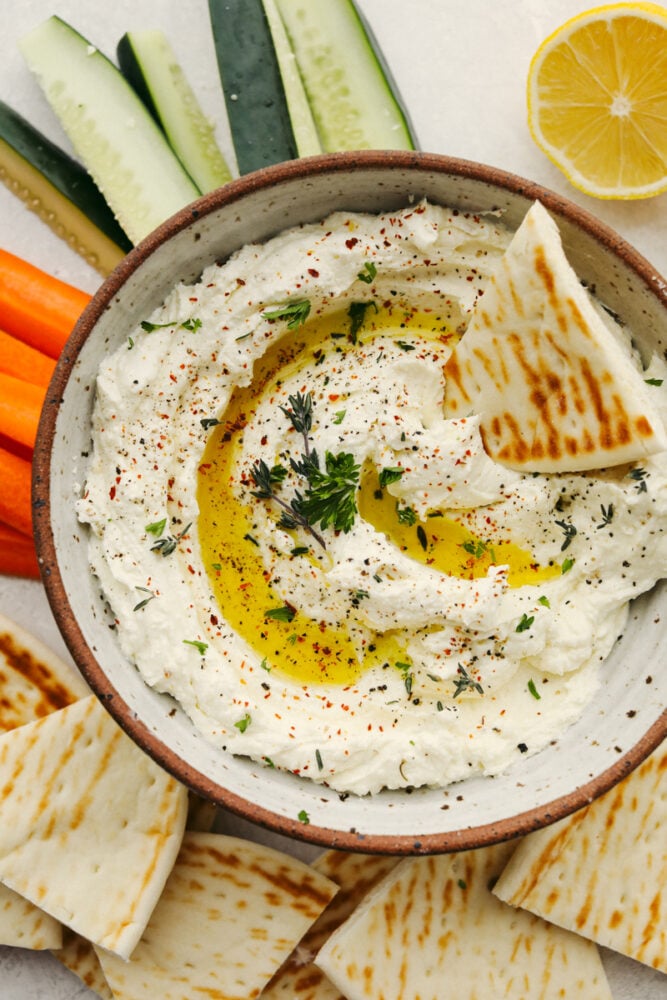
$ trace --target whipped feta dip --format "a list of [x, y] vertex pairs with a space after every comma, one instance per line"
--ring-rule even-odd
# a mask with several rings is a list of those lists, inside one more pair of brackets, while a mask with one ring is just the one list
[[[659, 453], [636, 465], [578, 474], [528, 474], [503, 467], [486, 455], [476, 415], [445, 420], [443, 368], [512, 235], [496, 217], [471, 215], [423, 202], [383, 216], [338, 213], [317, 224], [301, 226], [208, 267], [195, 285], [179, 285], [102, 365], [97, 380], [92, 454], [78, 514], [90, 527], [90, 561], [115, 617], [120, 645], [150, 686], [175, 698], [205, 737], [219, 748], [354, 794], [449, 783], [477, 774], [495, 774], [549, 744], [579, 717], [603, 680], [605, 660], [624, 627], [630, 601], [666, 575], [667, 453]], [[664, 361], [655, 357], [645, 375], [667, 420]]]

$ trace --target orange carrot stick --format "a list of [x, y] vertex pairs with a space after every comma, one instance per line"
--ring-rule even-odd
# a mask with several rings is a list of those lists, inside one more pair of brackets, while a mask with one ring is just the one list
[[0, 371], [11, 376], [22, 379], [33, 384], [47, 387], [55, 367], [55, 360], [0, 329]]
[[39, 418], [46, 391], [41, 387], [0, 372], [0, 433], [26, 447], [33, 447], [35, 440]]
[[50, 275], [19, 257], [0, 249], [0, 327], [24, 342], [53, 358], [57, 359], [76, 321], [90, 299], [90, 295]]
[[25, 577], [38, 579], [40, 575], [33, 539], [6, 524], [0, 523], [0, 574]]
[[15, 455], [3, 448], [0, 448], [0, 520], [26, 535], [32, 537], [31, 494], [31, 464], [26, 460]]

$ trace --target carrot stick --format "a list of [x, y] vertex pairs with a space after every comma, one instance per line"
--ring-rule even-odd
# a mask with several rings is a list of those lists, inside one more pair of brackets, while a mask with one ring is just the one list
[[34, 446], [39, 418], [45, 395], [44, 388], [0, 372], [0, 433], [28, 447]]
[[50, 275], [19, 257], [0, 249], [0, 326], [10, 334], [51, 357], [57, 359], [76, 321], [90, 299], [90, 295]]
[[48, 387], [55, 365], [55, 360], [0, 329], [0, 372], [22, 379], [33, 384]]
[[0, 574], [25, 577], [38, 579], [40, 575], [33, 539], [6, 524], [0, 523]]
[[28, 536], [32, 536], [31, 495], [31, 463], [13, 454], [5, 449], [0, 448], [0, 520]]

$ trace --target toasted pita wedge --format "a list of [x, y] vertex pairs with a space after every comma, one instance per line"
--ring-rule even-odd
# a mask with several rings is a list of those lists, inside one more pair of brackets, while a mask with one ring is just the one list
[[595, 304], [566, 259], [556, 225], [542, 205], [536, 201], [527, 214], [477, 304], [467, 329], [446, 365], [445, 416], [453, 418], [478, 413], [485, 447], [491, 458], [516, 470], [535, 472], [556, 472], [590, 470], [634, 462], [667, 447], [667, 435], [650, 389], [623, 342], [623, 333], [614, 319]]
[[111, 990], [105, 978], [96, 952], [93, 946], [89, 941], [67, 928], [63, 928], [63, 938], [62, 945], [58, 950], [52, 951], [55, 957], [103, 1000], [114, 1000]]
[[66, 706], [91, 692], [81, 677], [72, 668], [32, 635], [5, 616], [0, 613], [0, 732], [11, 730]]
[[[0, 614], [0, 732], [8, 731], [65, 706], [88, 694], [89, 690], [83, 680], [72, 668], [32, 635], [6, 616]], [[17, 946], [35, 950], [59, 947], [62, 940], [62, 929], [60, 923], [7, 887], [0, 885], [0, 944]]]
[[624, 780], [586, 808], [561, 821], [525, 837], [493, 890], [500, 899], [538, 914], [547, 919], [651, 967], [667, 973], [667, 743], [662, 746]]
[[591, 942], [547, 923], [530, 914], [507, 907], [492, 895], [489, 885], [503, 869], [514, 847], [503, 844], [470, 852], [404, 859], [365, 899], [349, 919], [332, 935], [314, 960], [347, 1000], [406, 1000], [413, 997], [430, 1000], [452, 997], [480, 1000], [520, 997], [524, 1000], [553, 1000], [577, 996], [592, 1000], [612, 1000], [597, 948]]
[[178, 853], [187, 813], [187, 791], [164, 772], [125, 735], [94, 696], [88, 696], [58, 711], [0, 736], [0, 790], [3, 820], [0, 830], [0, 881], [78, 933], [127, 958], [140, 938]]
[[337, 886], [306, 864], [269, 847], [221, 834], [186, 832], [178, 859], [142, 938], [128, 963], [98, 948], [99, 961], [116, 1000], [181, 1000], [185, 997], [204, 997], [225, 999], [255, 998], [334, 895]]
[[312, 961], [332, 933], [350, 916], [367, 893], [397, 865], [399, 858], [368, 855], [332, 850], [326, 852], [313, 862], [312, 867], [341, 887], [333, 900], [303, 938], [260, 996], [265, 1000], [345, 1000], [339, 991]]
[[4, 885], [0, 885], [0, 944], [14, 946], [34, 950], [42, 950], [60, 947], [62, 941], [62, 928], [59, 922]]

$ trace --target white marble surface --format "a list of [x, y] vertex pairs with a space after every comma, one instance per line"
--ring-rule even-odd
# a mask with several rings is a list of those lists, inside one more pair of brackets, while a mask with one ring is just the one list
[[[565, 19], [587, 8], [580, 0], [422, 0], [360, 0], [379, 41], [407, 105], [422, 149], [491, 163], [545, 184], [590, 210], [614, 227], [667, 276], [667, 194], [644, 202], [617, 203], [597, 201], [574, 190], [531, 141], [525, 119], [525, 78], [530, 59], [539, 42]], [[0, 0], [0, 36], [3, 40], [3, 58], [0, 62], [0, 96], [66, 149], [68, 144], [22, 61], [15, 41], [28, 29], [54, 12], [70, 22], [111, 57], [117, 41], [126, 30], [156, 26], [165, 29], [206, 111], [217, 124], [220, 141], [227, 153], [230, 149], [205, 0], [118, 0], [105, 5], [76, 0]], [[91, 292], [97, 288], [100, 278], [16, 200], [4, 187], [0, 185], [0, 246]], [[94, 995], [48, 955], [0, 947], [0, 1000], [83, 1000]], [[0, 577], [0, 609], [68, 658], [40, 584]], [[613, 953], [602, 953], [615, 1000], [667, 1000], [667, 978]], [[226, 815], [220, 817], [220, 828], [270, 842], [309, 858], [315, 849], [301, 847]]]

